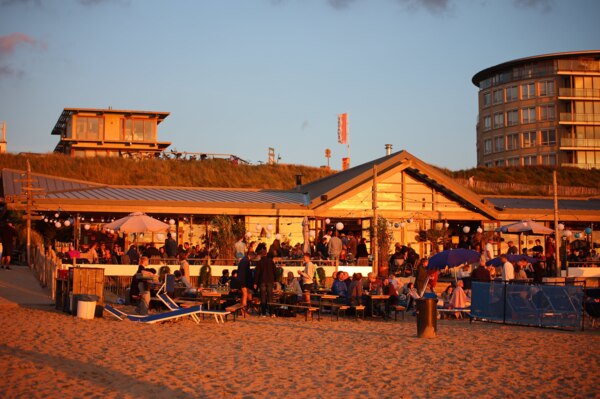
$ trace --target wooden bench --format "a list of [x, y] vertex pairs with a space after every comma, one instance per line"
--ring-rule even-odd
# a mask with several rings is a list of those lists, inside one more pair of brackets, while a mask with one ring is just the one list
[[339, 319], [340, 313], [344, 312], [343, 313], [345, 316], [346, 311], [351, 308], [349, 305], [339, 304], [331, 304], [331, 316], [332, 320], [335, 313], [337, 322]]
[[408, 307], [400, 305], [396, 305], [391, 307], [394, 312], [394, 320], [397, 321], [397, 315], [398, 313], [402, 313], [402, 320], [406, 319], [405, 318], [405, 315], [407, 308]]
[[233, 319], [234, 323], [236, 321], [236, 317], [241, 313], [245, 319], [245, 312], [243, 312], [243, 305], [239, 302], [224, 309], [229, 312], [233, 315]]
[[358, 319], [360, 314], [362, 315], [362, 319], [364, 320], [365, 310], [365, 305], [357, 305], [359, 306], [354, 306], [356, 318]]
[[318, 317], [318, 320], [320, 320], [320, 313], [318, 307], [309, 306], [302, 304], [294, 305], [278, 303], [268, 303], [269, 306], [280, 309], [296, 309], [305, 311], [305, 320], [308, 321], [309, 314], [314, 321], [314, 313], [317, 313]]

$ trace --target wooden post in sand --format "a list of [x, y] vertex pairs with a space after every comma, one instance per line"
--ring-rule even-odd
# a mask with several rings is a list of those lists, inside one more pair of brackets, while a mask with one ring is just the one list
[[373, 172], [372, 195], [372, 204], [373, 216], [372, 225], [373, 235], [371, 238], [371, 252], [373, 260], [372, 267], [372, 272], [376, 275], [378, 275], [378, 226], [377, 185], [377, 165], [373, 165]]

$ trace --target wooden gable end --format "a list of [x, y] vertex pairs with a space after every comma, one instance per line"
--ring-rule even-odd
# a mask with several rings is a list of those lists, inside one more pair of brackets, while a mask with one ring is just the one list
[[[414, 177], [404, 169], [396, 169], [388, 172], [378, 178], [377, 191], [378, 210], [383, 217], [412, 217], [440, 219], [444, 218], [453, 219], [481, 219], [482, 215], [466, 208], [458, 202], [424, 182]], [[329, 202], [329, 206], [325, 205], [327, 211], [350, 216], [365, 217], [372, 213], [372, 181], [368, 181], [363, 184], [343, 194]]]

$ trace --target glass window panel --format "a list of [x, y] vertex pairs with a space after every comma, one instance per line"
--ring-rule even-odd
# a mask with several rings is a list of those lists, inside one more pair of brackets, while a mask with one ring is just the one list
[[142, 120], [133, 120], [133, 140], [136, 141], [143, 141], [144, 139], [144, 121]]
[[144, 124], [144, 140], [147, 141], [154, 141], [154, 129], [153, 131], [154, 125], [154, 120], [146, 120]]

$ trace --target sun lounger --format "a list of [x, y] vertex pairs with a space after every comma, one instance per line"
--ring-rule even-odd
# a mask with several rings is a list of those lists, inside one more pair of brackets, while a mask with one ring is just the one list
[[[225, 319], [223, 318], [232, 313], [230, 311], [214, 310], [206, 309], [202, 309], [197, 313], [203, 315], [212, 315], [217, 323], [224, 323]], [[173, 310], [188, 308], [191, 306], [180, 306], [170, 297], [164, 292], [158, 293], [158, 298], [163, 302], [168, 309]], [[200, 322], [197, 314], [192, 314], [191, 316], [196, 322]], [[182, 304], [187, 304], [187, 302], [182, 302]], [[192, 305], [191, 307], [198, 306], [196, 305]]]
[[[104, 310], [113, 316], [121, 320], [127, 319], [134, 322], [139, 322], [151, 324], [164, 321], [190, 316], [192, 317], [202, 312], [201, 305], [185, 308], [144, 316], [127, 314], [109, 305], [105, 305]], [[199, 321], [195, 320], [193, 321], [197, 322]]]

